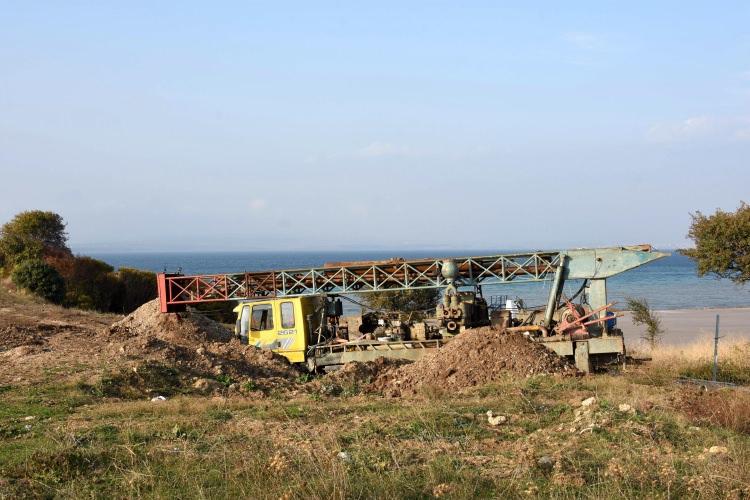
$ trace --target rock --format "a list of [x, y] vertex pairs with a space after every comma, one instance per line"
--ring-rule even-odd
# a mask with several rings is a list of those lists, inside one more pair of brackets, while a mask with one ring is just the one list
[[202, 392], [207, 393], [215, 391], [221, 388], [222, 384], [215, 380], [206, 378], [200, 378], [193, 384], [193, 388], [194, 388]]
[[543, 471], [547, 472], [551, 472], [555, 465], [555, 461], [552, 457], [548, 456], [542, 456], [537, 460], [537, 464]]
[[344, 451], [342, 451], [337, 454], [337, 458], [347, 463], [351, 463], [352, 461], [351, 457], [349, 453]]
[[589, 407], [593, 405], [596, 401], [596, 398], [592, 396], [592, 397], [586, 399], [581, 402], [581, 406], [584, 407]]
[[24, 421], [30, 421], [35, 419], [37, 417], [33, 416], [27, 416], [22, 419]]
[[708, 453], [715, 455], [728, 453], [728, 451], [727, 447], [723, 446], [711, 446], [708, 451]]
[[154, 397], [149, 401], [154, 402], [162, 402], [167, 400], [167, 398], [161, 395], [159, 395]]
[[633, 409], [631, 405], [625, 403], [618, 405], [618, 411], [622, 413], [628, 413], [632, 412]]
[[503, 424], [507, 422], [507, 417], [503, 415], [500, 415], [494, 416], [492, 411], [488, 410], [486, 413], [488, 419], [488, 423], [493, 426], [495, 426]]

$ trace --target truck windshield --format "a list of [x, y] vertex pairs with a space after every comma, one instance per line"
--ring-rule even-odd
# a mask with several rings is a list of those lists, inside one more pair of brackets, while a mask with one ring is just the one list
[[274, 328], [273, 315], [271, 305], [267, 304], [263, 305], [257, 305], [252, 307], [251, 326], [251, 331], [257, 331], [271, 330]]

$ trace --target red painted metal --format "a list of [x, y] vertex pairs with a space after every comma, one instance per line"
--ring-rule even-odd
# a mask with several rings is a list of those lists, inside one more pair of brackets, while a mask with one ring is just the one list
[[[384, 261], [334, 263], [313, 269], [185, 276], [177, 274], [160, 273], [157, 278], [161, 312], [172, 312], [183, 309], [188, 304], [274, 297], [279, 296], [294, 296], [324, 293], [351, 293], [372, 291], [440, 287], [448, 283], [441, 273], [443, 261], [439, 259], [423, 259], [408, 261], [400, 258]], [[524, 254], [458, 258], [454, 260], [459, 274], [458, 278], [467, 283], [479, 284], [485, 280], [506, 281], [538, 281], [548, 279], [556, 270], [559, 254], [550, 252]]]
[[614, 301], [596, 309], [582, 315], [570, 301], [566, 301], [566, 306], [570, 313], [570, 319], [563, 318], [554, 329], [555, 333], [561, 335], [570, 335], [573, 340], [587, 338], [589, 333], [587, 326], [605, 322], [614, 317], [619, 317], [623, 315], [620, 312], [612, 316], [605, 316], [589, 319], [603, 311], [607, 311], [614, 305]]

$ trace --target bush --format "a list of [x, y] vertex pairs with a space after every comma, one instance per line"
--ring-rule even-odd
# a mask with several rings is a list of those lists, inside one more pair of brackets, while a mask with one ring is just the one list
[[436, 307], [440, 298], [441, 290], [434, 288], [427, 289], [419, 289], [399, 291], [391, 291], [375, 292], [369, 293], [364, 296], [364, 301], [370, 307], [377, 310], [396, 311], [407, 315], [411, 314], [412, 318], [416, 319], [425, 315]]
[[117, 274], [122, 285], [123, 293], [120, 310], [115, 312], [130, 313], [145, 303], [156, 298], [157, 294], [156, 279], [156, 273], [128, 268], [120, 268]]
[[21, 261], [15, 266], [12, 273], [12, 281], [17, 286], [26, 289], [39, 296], [54, 303], [61, 303], [65, 296], [65, 281], [56, 269], [39, 259]]
[[119, 305], [122, 303], [124, 294], [123, 287], [114, 271], [113, 267], [102, 261], [89, 257], [77, 256], [72, 259], [69, 274], [65, 275], [67, 286], [67, 294], [65, 300], [65, 306], [104, 311], [115, 311], [120, 309]]
[[632, 315], [632, 320], [635, 325], [644, 325], [646, 328], [646, 333], [643, 339], [647, 341], [652, 349], [658, 344], [664, 333], [662, 326], [660, 317], [655, 312], [651, 310], [650, 306], [645, 298], [627, 298], [627, 306]]

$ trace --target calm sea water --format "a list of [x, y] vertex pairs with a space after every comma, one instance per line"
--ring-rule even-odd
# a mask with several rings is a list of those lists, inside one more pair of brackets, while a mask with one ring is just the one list
[[[350, 251], [346, 252], [253, 252], [167, 253], [106, 253], [91, 255], [116, 267], [128, 267], [154, 271], [175, 271], [179, 268], [186, 274], [218, 273], [282, 269], [296, 269], [320, 266], [326, 262], [388, 259], [395, 256], [406, 258], [438, 257], [491, 254], [499, 252], [445, 252], [441, 251], [371, 252]], [[672, 251], [671, 256], [619, 275], [608, 280], [608, 292], [610, 299], [624, 304], [625, 297], [645, 297], [655, 309], [668, 309], [750, 306], [750, 286], [740, 287], [728, 281], [707, 277], [701, 278], [696, 275], [694, 262]], [[529, 306], [545, 304], [550, 282], [538, 283], [490, 285], [483, 286], [484, 297], [495, 295], [507, 295], [524, 299]], [[570, 296], [580, 286], [580, 282], [570, 282], [566, 287], [566, 291]], [[357, 307], [347, 304], [345, 308], [347, 313], [355, 312]]]

